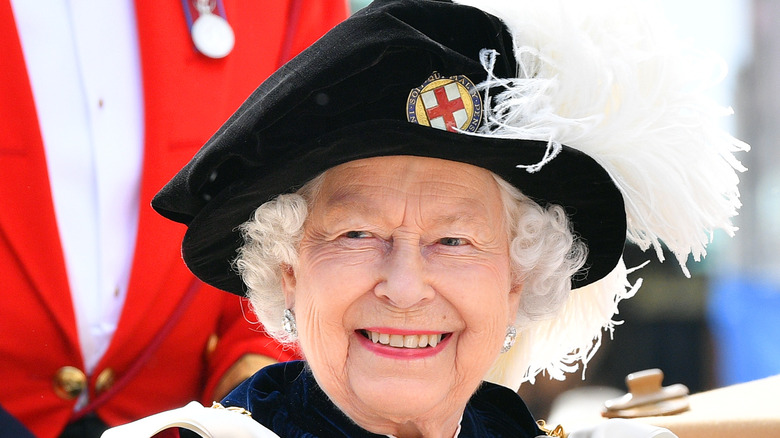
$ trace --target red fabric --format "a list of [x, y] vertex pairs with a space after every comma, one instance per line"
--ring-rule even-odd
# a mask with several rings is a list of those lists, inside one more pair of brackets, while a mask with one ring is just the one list
[[[96, 375], [109, 367], [120, 378], [168, 319], [193, 279], [178, 255], [184, 227], [161, 218], [148, 207], [152, 196], [180, 168], [256, 86], [276, 68], [282, 48], [289, 5], [286, 0], [248, 1], [223, 0], [228, 18], [237, 36], [234, 51], [222, 60], [211, 60], [194, 51], [179, 1], [137, 3], [145, 108], [145, 151], [137, 248], [126, 303], [113, 342], [88, 382], [93, 393]], [[9, 0], [0, 0], [0, 41], [5, 49], [0, 74], [0, 259], [0, 367], [4, 378], [0, 404], [41, 438], [57, 436], [72, 414], [74, 402], [62, 400], [53, 391], [52, 380], [59, 368], [68, 365], [83, 369], [75, 322], [49, 187], [44, 153], [31, 92]], [[203, 286], [174, 329], [135, 378], [97, 411], [101, 418], [112, 426], [185, 404], [194, 399], [210, 405], [212, 391], [226, 369], [243, 354], [255, 352], [286, 360], [294, 354], [279, 349], [256, 325], [246, 322], [245, 310], [238, 297]], [[302, 8], [292, 45], [295, 54], [347, 15], [345, 0], [310, 1]], [[220, 337], [216, 349], [209, 355], [205, 348], [212, 333]]]

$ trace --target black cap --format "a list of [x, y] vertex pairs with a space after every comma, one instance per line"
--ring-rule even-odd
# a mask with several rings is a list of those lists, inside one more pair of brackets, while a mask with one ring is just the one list
[[408, 101], [411, 91], [422, 86], [434, 73], [446, 78], [464, 76], [479, 84], [488, 76], [479, 59], [481, 49], [494, 49], [499, 55], [492, 74], [501, 77], [516, 77], [517, 65], [513, 56], [511, 36], [500, 19], [475, 8], [434, 0], [378, 0], [344, 21], [266, 80], [177, 175], [154, 198], [151, 205], [165, 217], [189, 225], [181, 248], [185, 262], [196, 276], [215, 287], [243, 296], [246, 288], [232, 265], [242, 241], [237, 227], [249, 219], [256, 208], [280, 194], [292, 192], [324, 170], [352, 160], [379, 156], [402, 155], [433, 157], [472, 164], [494, 172], [542, 205], [557, 204], [565, 208], [575, 232], [587, 244], [589, 253], [585, 268], [572, 279], [575, 289], [601, 279], [615, 268], [622, 254], [626, 231], [626, 219], [623, 198], [606, 171], [588, 155], [567, 146], [551, 161], [534, 174], [515, 166], [539, 163], [547, 150], [547, 142], [473, 135], [446, 131], [409, 122]]

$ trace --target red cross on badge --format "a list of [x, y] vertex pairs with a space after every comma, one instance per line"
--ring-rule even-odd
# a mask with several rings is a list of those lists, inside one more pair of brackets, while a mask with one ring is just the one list
[[474, 85], [466, 76], [460, 75], [449, 77], [443, 77], [435, 71], [421, 86], [411, 90], [407, 103], [407, 117], [410, 122], [453, 132], [463, 131], [474, 132], [478, 127], [481, 120], [482, 108], [481, 98]]

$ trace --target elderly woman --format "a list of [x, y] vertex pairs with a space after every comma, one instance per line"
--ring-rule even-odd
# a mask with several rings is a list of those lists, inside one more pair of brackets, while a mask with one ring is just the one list
[[[500, 351], [511, 347], [515, 336], [515, 322], [526, 281], [532, 297], [537, 281], [568, 291], [568, 277], [585, 263], [585, 249], [575, 243], [562, 209], [544, 210], [492, 172], [470, 164], [427, 157], [389, 156], [355, 160], [333, 167], [302, 188], [297, 195], [283, 195], [259, 208], [251, 221], [242, 226], [246, 242], [237, 261], [255, 306], [270, 314], [265, 326], [285, 341], [298, 340], [315, 381], [297, 380], [304, 365], [279, 367], [281, 386], [269, 387], [268, 374], [257, 376], [227, 398], [227, 405], [251, 406], [270, 425], [290, 421], [319, 436], [332, 436], [328, 423], [341, 416], [333, 408], [325, 417], [307, 409], [304, 394], [317, 393], [317, 387], [359, 427], [344, 421], [337, 427], [347, 436], [361, 436], [360, 429], [397, 436], [452, 436], [460, 425], [466, 436], [537, 436], [533, 420], [513, 392], [501, 387], [485, 386], [472, 398]], [[528, 281], [533, 264], [553, 274]], [[484, 425], [480, 410], [507, 419]], [[273, 331], [282, 312], [286, 314], [281, 334]], [[284, 420], [277, 417], [280, 410], [289, 412]], [[279, 431], [289, 432], [288, 425], [279, 424]], [[289, 398], [279, 405], [279, 392]]]
[[189, 268], [204, 281], [232, 293], [249, 296], [260, 321], [271, 335], [299, 349], [305, 360], [266, 367], [233, 391], [222, 404], [248, 409], [254, 419], [280, 436], [378, 436], [414, 437], [493, 436], [532, 437], [543, 434], [516, 393], [519, 384], [544, 371], [558, 378], [589, 358], [604, 328], [610, 329], [618, 301], [637, 292], [627, 281], [621, 255], [626, 236], [644, 248], [664, 242], [684, 262], [690, 253], [699, 258], [713, 228], [728, 229], [738, 203], [732, 152], [745, 147], [708, 120], [713, 111], [689, 86], [701, 80], [668, 32], [645, 22], [652, 14], [625, 9], [623, 1], [601, 9], [572, 3], [563, 9], [552, 2], [511, 1], [495, 9], [427, 0], [387, 0], [375, 2], [340, 25], [262, 84], [191, 162], [158, 194], [153, 204], [162, 215], [189, 225], [182, 251]]

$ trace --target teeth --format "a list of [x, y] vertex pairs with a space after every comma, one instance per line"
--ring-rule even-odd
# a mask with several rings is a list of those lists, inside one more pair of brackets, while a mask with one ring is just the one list
[[442, 334], [420, 335], [402, 335], [381, 333], [365, 330], [366, 335], [372, 342], [399, 348], [417, 348], [434, 347], [440, 342], [443, 335]]
[[392, 334], [394, 335], [390, 335], [390, 346], [395, 347], [403, 347], [404, 345], [404, 340], [402, 335], [398, 335]]

